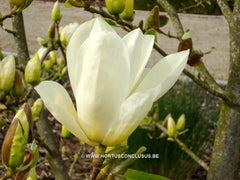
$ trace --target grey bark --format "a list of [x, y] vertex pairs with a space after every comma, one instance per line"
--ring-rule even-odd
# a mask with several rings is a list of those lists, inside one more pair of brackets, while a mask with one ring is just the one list
[[[222, 102], [221, 112], [220, 115], [214, 145], [210, 167], [207, 178], [207, 180], [234, 180], [238, 179], [239, 165], [240, 139], [240, 107], [236, 106], [234, 107]], [[226, 89], [226, 93], [240, 105], [240, 1], [238, 0], [235, 1], [233, 13], [229, 8], [224, 0], [218, 0], [219, 5], [221, 8], [229, 24], [230, 36], [230, 59], [229, 76], [228, 83]]]
[[19, 13], [12, 18], [12, 22], [13, 30], [15, 33], [14, 38], [17, 48], [17, 53], [18, 61], [19, 65], [25, 66], [27, 63], [29, 59], [29, 54], [27, 42], [25, 32], [23, 16], [22, 12], [20, 13]]
[[55, 136], [52, 131], [52, 130], [51, 126], [48, 120], [48, 111], [44, 108], [41, 113], [39, 120], [36, 123], [37, 129], [40, 136], [40, 138], [43, 142], [43, 144], [46, 150], [47, 158], [50, 164], [51, 169], [54, 175], [56, 180], [70, 180], [70, 177], [68, 176], [68, 172], [66, 167], [65, 166], [61, 156], [61, 154], [59, 150], [59, 145]]

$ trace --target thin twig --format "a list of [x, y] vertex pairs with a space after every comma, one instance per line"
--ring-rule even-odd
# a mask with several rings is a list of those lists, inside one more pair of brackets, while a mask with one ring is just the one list
[[64, 50], [63, 46], [60, 40], [60, 34], [59, 27], [59, 23], [56, 23], [57, 33], [58, 38], [57, 43], [59, 46], [62, 54], [66, 62], [66, 54]]
[[68, 175], [69, 173], [70, 178], [72, 178], [74, 171], [74, 167], [78, 160], [78, 159], [82, 152], [83, 148], [83, 144], [80, 144], [80, 146], [78, 152], [75, 154], [74, 155], [73, 159], [74, 159], [70, 167], [69, 171]]
[[190, 9], [199, 7], [200, 6], [208, 0], [202, 0], [204, 1], [200, 1], [196, 4], [190, 5], [192, 6], [185, 7], [181, 9], [178, 10], [178, 12], [182, 12]]
[[10, 14], [6, 15], [1, 18], [0, 19], [0, 23], [2, 20], [2, 22], [7, 19], [10, 18], [14, 17], [17, 13], [16, 11], [12, 11]]
[[7, 29], [4, 25], [1, 25], [1, 28], [5, 31], [13, 35], [14, 36], [16, 36], [16, 32], [12, 30]]
[[170, 38], [179, 39], [178, 37], [170, 34], [171, 33], [166, 33], [160, 29], [155, 29], [158, 33], [162, 34]]

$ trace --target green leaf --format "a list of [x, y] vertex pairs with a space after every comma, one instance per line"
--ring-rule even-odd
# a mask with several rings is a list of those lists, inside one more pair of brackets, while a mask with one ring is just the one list
[[205, 2], [210, 6], [211, 6], [211, 1], [209, 0]]
[[105, 19], [107, 18], [103, 19], [110, 25], [112, 26], [116, 26], [117, 28], [117, 24], [113, 21], [109, 19]]
[[151, 123], [152, 119], [152, 117], [148, 116], [144, 118], [144, 121], [145, 125], [149, 125]]
[[68, 0], [64, 3], [64, 5], [66, 8], [70, 8], [73, 7], [68, 1]]
[[147, 173], [140, 171], [132, 169], [128, 169], [124, 175], [124, 177], [128, 180], [149, 180], [147, 179], [151, 180], [149, 179], [154, 180], [169, 180], [169, 179], [158, 175]]
[[151, 29], [146, 32], [144, 33], [147, 34], [154, 35], [155, 39], [154, 39], [156, 43], [157, 41], [157, 34], [155, 30], [153, 29]]

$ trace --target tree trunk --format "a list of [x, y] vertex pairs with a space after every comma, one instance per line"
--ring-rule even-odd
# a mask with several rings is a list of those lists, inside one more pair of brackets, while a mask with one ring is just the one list
[[[240, 106], [236, 106], [234, 107], [222, 102], [222, 104], [214, 145], [210, 167], [207, 178], [207, 180], [234, 180], [238, 179], [239, 166], [240, 138]], [[236, 0], [231, 20], [229, 21], [230, 39], [230, 63], [229, 76], [228, 83], [226, 89], [226, 93], [240, 105], [240, 13], [239, 9], [240, 3]]]
[[[17, 48], [17, 50], [18, 64], [24, 67], [27, 63], [29, 59], [29, 54], [28, 47], [25, 34], [25, 31], [23, 17], [22, 11], [21, 13], [19, 13], [12, 18], [12, 22], [13, 30], [15, 33], [14, 37]], [[13, 7], [12, 5], [11, 7]]]

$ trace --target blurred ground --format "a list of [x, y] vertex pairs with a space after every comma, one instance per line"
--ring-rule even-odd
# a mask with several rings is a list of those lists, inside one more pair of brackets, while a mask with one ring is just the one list
[[[221, 16], [209, 16], [180, 14], [181, 21], [185, 30], [189, 29], [191, 30], [195, 49], [200, 49], [204, 52], [213, 51], [204, 57], [204, 61], [209, 69], [218, 80], [227, 80], [229, 53], [229, 45], [228, 26], [226, 20]], [[54, 2], [38, 1], [34, 0], [31, 6], [24, 11], [24, 15], [25, 25], [29, 49], [31, 54], [37, 51], [40, 46], [39, 45], [36, 39], [38, 37], [47, 38], [47, 32], [48, 28], [51, 23], [51, 10]], [[63, 26], [75, 21], [81, 23], [94, 17], [95, 15], [83, 11], [82, 9], [76, 8], [67, 9], [61, 3], [61, 11], [63, 16], [61, 24]], [[6, 52], [16, 52], [15, 48], [14, 41], [11, 35], [0, 29], [0, 48]], [[176, 52], [177, 46], [177, 40], [167, 38], [159, 34], [158, 41], [162, 49], [163, 49], [168, 53]], [[146, 19], [147, 12], [143, 11], [137, 11], [135, 15], [135, 19], [134, 23], [137, 24], [142, 19]], [[1, 1], [0, 10], [3, 16], [9, 13], [9, 6], [8, 1]], [[161, 58], [158, 53], [152, 53], [150, 65], [151, 65]], [[175, 34], [171, 23], [168, 24], [163, 30], [172, 34]], [[3, 23], [6, 27], [11, 28], [11, 24], [10, 19]], [[117, 31], [123, 36], [126, 33], [118, 29]]]

